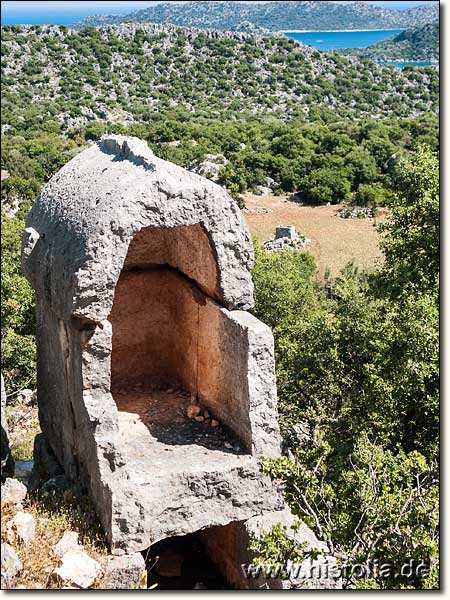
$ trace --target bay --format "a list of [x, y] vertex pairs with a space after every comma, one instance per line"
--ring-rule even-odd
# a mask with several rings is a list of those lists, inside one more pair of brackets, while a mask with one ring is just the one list
[[[333, 31], [309, 31], [301, 32], [285, 31], [284, 33], [289, 37], [304, 44], [309, 45], [321, 51], [331, 51], [346, 48], [366, 48], [384, 39], [398, 34], [401, 30], [397, 29], [395, 30], [387, 30]], [[437, 63], [425, 61], [380, 61], [380, 64], [392, 65], [397, 68], [403, 68], [408, 66], [417, 67], [428, 67], [432, 66], [436, 67]]]
[[345, 48], [365, 48], [389, 37], [395, 36], [403, 30], [394, 28], [393, 30], [368, 30], [336, 31], [310, 31], [300, 32], [284, 31], [286, 35], [304, 44], [312, 46], [317, 49], [327, 51]]
[[415, 67], [436, 67], [440, 63], [428, 61], [380, 61], [380, 64], [392, 65], [398, 68], [402, 68], [410, 66]]

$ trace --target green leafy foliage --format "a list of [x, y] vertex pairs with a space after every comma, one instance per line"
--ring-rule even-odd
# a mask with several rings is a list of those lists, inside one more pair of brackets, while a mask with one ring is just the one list
[[[290, 531], [288, 534], [286, 526], [279, 524], [275, 524], [269, 531], [262, 534], [262, 536], [251, 536], [249, 550], [253, 551], [256, 555], [253, 566], [267, 577], [275, 578], [288, 579], [288, 574], [286, 568], [287, 560], [295, 564], [300, 564], [312, 553], [307, 551], [307, 542], [299, 544]], [[300, 520], [294, 528], [294, 532], [301, 526]]]
[[21, 272], [20, 250], [22, 234], [24, 226], [24, 218], [20, 214], [12, 218], [8, 218], [2, 211], [1, 246], [2, 251], [1, 266], [1, 292], [2, 296], [1, 317], [2, 341], [2, 372], [5, 378], [5, 384], [8, 390], [13, 390], [35, 386], [36, 375], [35, 370], [35, 330], [34, 293]]
[[[287, 456], [266, 462], [267, 471], [285, 483], [285, 495], [293, 511], [326, 540], [347, 564], [368, 563], [375, 571], [361, 581], [349, 573], [345, 584], [354, 587], [401, 588], [435, 588], [438, 578], [438, 485], [439, 395], [439, 319], [437, 289], [438, 232], [437, 205], [439, 179], [435, 155], [423, 148], [407, 160], [400, 162], [396, 170], [397, 202], [385, 229], [388, 233], [383, 244], [387, 260], [377, 273], [367, 276], [349, 266], [336, 281], [320, 286], [314, 279], [314, 266], [306, 256], [293, 253], [266, 254], [256, 248], [255, 287], [256, 315], [272, 327], [275, 336], [277, 374], [281, 423]], [[397, 569], [411, 560], [422, 569], [412, 574], [376, 573], [376, 562], [388, 563]], [[416, 256], [422, 252], [429, 269], [425, 276], [418, 267]], [[406, 227], [403, 218], [405, 209], [413, 217]], [[422, 226], [426, 229], [421, 237], [410, 234]], [[402, 287], [403, 293], [392, 292]]]
[[439, 267], [439, 159], [424, 147], [420, 147], [414, 155], [401, 161], [394, 174], [398, 194], [392, 208], [392, 219], [384, 228], [385, 236], [383, 247], [386, 258], [386, 276], [396, 293], [403, 294], [419, 293], [424, 290], [429, 291], [437, 290]]

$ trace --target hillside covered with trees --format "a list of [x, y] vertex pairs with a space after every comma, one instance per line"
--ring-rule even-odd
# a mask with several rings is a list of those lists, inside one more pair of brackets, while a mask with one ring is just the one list
[[364, 49], [347, 49], [340, 51], [344, 54], [377, 61], [439, 61], [439, 26], [436, 22], [415, 28], [403, 31], [397, 35], [386, 39]]
[[304, 1], [283, 1], [258, 3], [236, 2], [207, 2], [203, 1], [182, 3], [168, 2], [157, 4], [141, 10], [121, 15], [98, 15], [87, 18], [74, 25], [79, 28], [109, 24], [120, 24], [128, 21], [156, 23], [170, 23], [175, 25], [238, 31], [255, 31], [263, 29], [269, 31], [281, 31], [302, 29], [313, 30], [368, 29], [392, 29], [400, 27], [412, 27], [435, 21], [439, 18], [439, 6], [438, 1], [430, 5], [420, 6], [404, 11], [377, 6], [363, 1], [342, 4], [329, 1], [315, 0], [314, 2]]
[[[358, 192], [361, 203], [371, 198], [382, 204], [389, 188], [388, 162], [392, 156], [423, 141], [437, 148], [438, 73], [433, 69], [400, 70], [334, 54], [323, 54], [283, 37], [266, 38], [244, 34], [230, 34], [152, 25], [126, 25], [74, 32], [63, 27], [4, 27], [2, 33], [3, 59], [2, 65], [3, 87], [2, 114], [3, 147], [2, 168], [10, 174], [2, 185], [2, 196], [12, 206], [18, 197], [32, 200], [44, 181], [89, 139], [97, 139], [105, 132], [129, 133], [146, 139], [159, 155], [187, 167], [200, 163], [208, 153], [225, 156], [219, 178], [235, 196], [273, 179], [272, 189], [292, 193], [301, 192], [307, 202], [337, 202], [350, 199]], [[365, 187], [376, 184], [370, 192]]]

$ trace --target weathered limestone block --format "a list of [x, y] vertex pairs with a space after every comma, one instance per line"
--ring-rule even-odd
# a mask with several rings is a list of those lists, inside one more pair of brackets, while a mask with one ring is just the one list
[[21, 482], [15, 479], [11, 478], [6, 478], [5, 482], [1, 485], [1, 498], [3, 503], [8, 504], [19, 504], [25, 499], [27, 492], [27, 487]]
[[73, 551], [69, 551], [63, 555], [61, 562], [61, 566], [55, 570], [55, 575], [61, 579], [65, 584], [74, 585], [79, 588], [86, 589], [93, 585], [97, 579], [104, 573], [100, 564], [83, 551], [79, 549]]
[[253, 252], [251, 238], [237, 205], [221, 187], [176, 165], [157, 158], [142, 139], [119, 136], [105, 136], [99, 142], [72, 159], [46, 185], [30, 211], [23, 241], [23, 270], [40, 297], [45, 296], [53, 311], [61, 318], [67, 319], [74, 315], [96, 322], [107, 319], [112, 305], [114, 289], [125, 259], [129, 245], [136, 233], [147, 227], [172, 228], [178, 226], [200, 225], [215, 256], [218, 270], [218, 281], [210, 281], [197, 271], [195, 257], [172, 257], [171, 266], [179, 268], [202, 286], [223, 305], [230, 309], [247, 309], [253, 306], [253, 288], [250, 272], [253, 262]]
[[[48, 182], [31, 209], [23, 238], [23, 271], [37, 293], [37, 366], [39, 415], [45, 443], [37, 471], [53, 454], [65, 477], [89, 489], [115, 555], [143, 550], [160, 539], [246, 519], [281, 507], [281, 494], [261, 471], [259, 457], [280, 455], [272, 335], [269, 329], [245, 311], [253, 306], [252, 264], [253, 252], [250, 235], [237, 205], [221, 187], [175, 165], [158, 159], [141, 139], [108, 135], [73, 159]], [[207, 418], [196, 430], [186, 415], [186, 406], [170, 391], [158, 405], [150, 393], [162, 385], [166, 391], [182, 389], [194, 404], [200, 402], [219, 426], [210, 427]]]
[[56, 545], [54, 546], [53, 551], [55, 555], [61, 558], [68, 552], [74, 552], [78, 550], [82, 551], [83, 547], [79, 544], [78, 539], [78, 533], [73, 531], [65, 531], [62, 537]]
[[275, 235], [275, 239], [287, 238], [290, 240], [295, 240], [297, 237], [295, 226], [277, 226], [276, 229]]
[[34, 518], [30, 513], [18, 512], [8, 524], [7, 527], [8, 534], [12, 542], [17, 537], [25, 546], [32, 542], [35, 536], [36, 524]]
[[14, 577], [23, 569], [23, 565], [14, 548], [7, 543], [1, 543], [1, 577], [2, 589], [6, 589], [10, 588]]
[[213, 458], [207, 456], [208, 462], [192, 445], [190, 449], [195, 454], [185, 466], [185, 471], [179, 470], [168, 472], [171, 467], [167, 462], [167, 472], [156, 471], [150, 474], [144, 461], [142, 470], [136, 460], [129, 465], [135, 469], [128, 481], [123, 483], [113, 496], [114, 509], [121, 517], [113, 520], [113, 536], [116, 553], [142, 551], [158, 541], [172, 536], [189, 534], [212, 525], [224, 525], [232, 521], [243, 520], [252, 515], [281, 508], [283, 500], [280, 493], [272, 485], [269, 478], [261, 475], [257, 461], [253, 457], [228, 455], [218, 451]]
[[115, 556], [109, 556], [104, 569], [105, 572], [102, 587], [102, 589], [141, 589], [145, 581], [145, 561], [140, 553], [135, 553], [131, 555]]

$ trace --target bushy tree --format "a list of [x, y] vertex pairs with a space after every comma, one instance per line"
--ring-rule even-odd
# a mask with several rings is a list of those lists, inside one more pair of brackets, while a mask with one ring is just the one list
[[2, 348], [2, 372], [5, 378], [7, 388], [15, 390], [35, 386], [35, 329], [34, 294], [32, 289], [22, 274], [20, 254], [21, 242], [24, 225], [24, 218], [20, 214], [12, 218], [8, 218], [2, 211], [1, 246], [2, 251], [1, 266], [1, 293], [2, 297], [1, 314]]
[[395, 170], [394, 181], [398, 192], [392, 207], [392, 217], [383, 228], [385, 235], [382, 245], [386, 261], [385, 271], [387, 280], [396, 292], [410, 294], [416, 292], [437, 290], [439, 267], [439, 164], [437, 156], [425, 147], [420, 147], [417, 152], [400, 160]]

